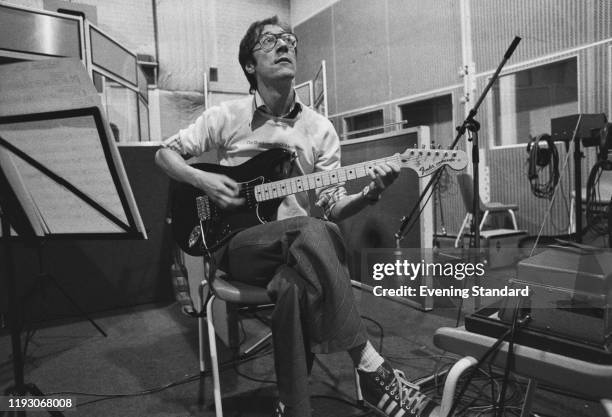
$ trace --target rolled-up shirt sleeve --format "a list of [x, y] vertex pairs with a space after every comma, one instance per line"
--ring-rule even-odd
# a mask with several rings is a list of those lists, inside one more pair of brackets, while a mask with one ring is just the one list
[[[315, 164], [315, 172], [322, 171], [326, 171], [340, 168], [341, 164], [341, 159], [340, 142], [336, 132], [330, 122], [328, 129], [324, 135], [321, 148], [318, 151], [318, 158]], [[332, 210], [336, 203], [348, 194], [344, 186], [344, 181], [336, 184], [331, 184], [327, 186], [315, 189], [316, 197], [316, 205], [322, 208], [326, 219], [330, 219]]]
[[187, 128], [179, 130], [179, 132], [163, 141], [161, 146], [172, 150], [178, 153], [185, 158], [196, 156], [215, 148], [219, 145], [221, 139], [220, 128], [223, 122], [224, 114], [220, 107], [213, 107], [203, 112], [194, 123], [190, 124]]

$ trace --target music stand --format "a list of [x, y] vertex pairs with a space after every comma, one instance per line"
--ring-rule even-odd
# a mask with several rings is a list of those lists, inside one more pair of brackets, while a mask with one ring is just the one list
[[[99, 106], [83, 108], [0, 117], [0, 198], [2, 231], [6, 260], [6, 270], [15, 385], [6, 390], [5, 395], [22, 396], [28, 394], [35, 396], [45, 395], [35, 385], [24, 381], [24, 362], [21, 349], [21, 333], [23, 328], [17, 304], [17, 288], [12, 243], [16, 241], [40, 241], [50, 239], [146, 239], [146, 233], [109, 127], [104, 119]], [[46, 410], [53, 416], [64, 416], [59, 410]], [[12, 228], [19, 235], [12, 234]]]

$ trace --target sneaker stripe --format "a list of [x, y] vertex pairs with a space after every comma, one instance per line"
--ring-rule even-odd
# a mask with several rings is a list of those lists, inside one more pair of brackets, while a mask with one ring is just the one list
[[385, 404], [386, 404], [390, 397], [385, 393], [377, 405], [377, 408], [382, 409], [384, 409]]
[[418, 414], [420, 414], [424, 413], [426, 409], [430, 402], [429, 400], [425, 398], [421, 398], [419, 402], [416, 405], [415, 403], [414, 409], [416, 410]]
[[392, 414], [392, 412], [396, 407], [398, 405], [397, 402], [393, 401], [391, 401], [391, 402], [388, 406], [384, 411], [386, 415], [391, 416], [395, 416], [395, 414]]
[[402, 417], [406, 412], [406, 410], [402, 408], [401, 407], [398, 413], [397, 413], [395, 417]]

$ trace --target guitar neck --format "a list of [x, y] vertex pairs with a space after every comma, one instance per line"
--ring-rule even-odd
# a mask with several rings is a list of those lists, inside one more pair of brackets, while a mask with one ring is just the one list
[[385, 162], [399, 162], [399, 155], [392, 156], [341, 167], [333, 170], [321, 171], [310, 174], [262, 184], [254, 187], [254, 193], [256, 201], [260, 202], [283, 197], [305, 191], [336, 184], [343, 183], [347, 181], [368, 176], [368, 171], [376, 165]]

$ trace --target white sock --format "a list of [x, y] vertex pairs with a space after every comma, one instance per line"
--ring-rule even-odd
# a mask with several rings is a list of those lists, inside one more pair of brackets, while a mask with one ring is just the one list
[[367, 372], [374, 372], [383, 364], [384, 360], [380, 354], [376, 350], [368, 340], [361, 353], [360, 361], [357, 367], [359, 370]]

